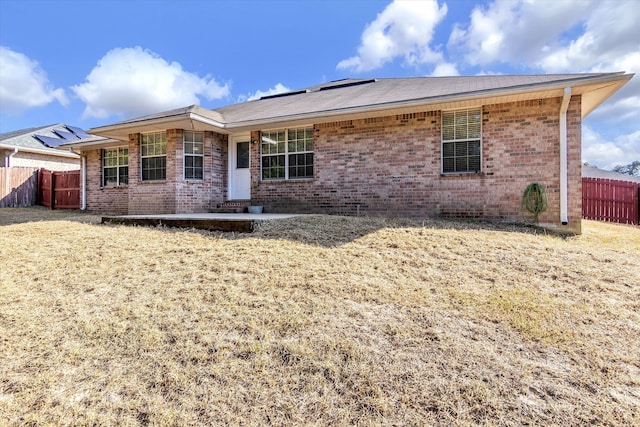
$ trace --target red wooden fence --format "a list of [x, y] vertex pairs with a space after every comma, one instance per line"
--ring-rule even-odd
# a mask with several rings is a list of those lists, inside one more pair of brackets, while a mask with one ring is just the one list
[[640, 221], [639, 215], [640, 211], [640, 183], [605, 179], [599, 178], [582, 178], [583, 218], [590, 219], [639, 225]]
[[43, 169], [39, 173], [40, 181], [39, 189], [40, 195], [39, 199], [42, 205], [51, 209], [80, 209], [80, 171], [55, 172]]

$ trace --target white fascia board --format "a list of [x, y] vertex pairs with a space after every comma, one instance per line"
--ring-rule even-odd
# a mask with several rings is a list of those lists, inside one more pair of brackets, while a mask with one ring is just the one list
[[217, 121], [212, 119], [207, 118], [201, 115], [191, 112], [188, 118], [208, 125], [214, 126], [220, 129], [224, 129], [226, 126], [226, 124]]
[[125, 124], [121, 124], [111, 125], [90, 129], [88, 133], [112, 138], [117, 135], [122, 137], [131, 133], [135, 133], [153, 131], [153, 129], [162, 130], [172, 128], [172, 124], [188, 130], [187, 123], [191, 123], [193, 129], [193, 123], [195, 122], [216, 128], [210, 130], [215, 130], [221, 133], [227, 133], [225, 130], [226, 125], [220, 122], [192, 112], [188, 112], [180, 115], [175, 115], [159, 118], [148, 119], [129, 122]]
[[[125, 129], [138, 128], [141, 126], [147, 126], [153, 124], [160, 124], [178, 120], [182, 117], [178, 116], [170, 116], [168, 117], [158, 118], [133, 121], [121, 124], [110, 125], [89, 129], [88, 133], [101, 136], [111, 133], [114, 131], [118, 131], [121, 132]], [[183, 119], [187, 117], [182, 116]]]
[[117, 146], [126, 145], [129, 143], [123, 140], [108, 138], [104, 138], [97, 140], [81, 141], [62, 144], [58, 147], [62, 148], [66, 148], [71, 150], [76, 149], [82, 150], [86, 149], [103, 148], [101, 147]]

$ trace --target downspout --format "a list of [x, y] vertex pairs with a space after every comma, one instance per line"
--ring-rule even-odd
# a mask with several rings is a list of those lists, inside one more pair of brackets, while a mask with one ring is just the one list
[[86, 157], [80, 153], [75, 151], [73, 148], [69, 148], [69, 151], [79, 156], [81, 160], [81, 203], [80, 210], [86, 210]]
[[572, 92], [571, 87], [565, 87], [560, 110], [560, 185], [560, 219], [562, 225], [568, 225], [568, 153], [567, 130], [567, 112]]
[[6, 167], [11, 167], [11, 158], [20, 151], [18, 147], [15, 147], [13, 152], [7, 156], [6, 165]]
[[[11, 167], [11, 157], [18, 153], [19, 151], [18, 147], [15, 147], [13, 152], [7, 156], [6, 157], [6, 162], [5, 160], [6, 166], [7, 168]], [[10, 194], [11, 192], [11, 181], [10, 179], [6, 179], [5, 186], [5, 194]]]

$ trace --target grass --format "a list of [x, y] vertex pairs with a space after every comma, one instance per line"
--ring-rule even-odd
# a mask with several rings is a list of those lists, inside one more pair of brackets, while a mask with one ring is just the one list
[[485, 223], [312, 216], [266, 223], [253, 234], [216, 233], [191, 230], [100, 225], [95, 215], [34, 209], [0, 209], [0, 425], [585, 425], [640, 425], [640, 228], [584, 221], [582, 236], [560, 238], [534, 229]]

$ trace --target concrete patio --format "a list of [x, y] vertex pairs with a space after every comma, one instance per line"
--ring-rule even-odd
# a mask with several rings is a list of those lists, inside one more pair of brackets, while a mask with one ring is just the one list
[[195, 213], [191, 214], [167, 214], [145, 215], [129, 215], [103, 216], [101, 222], [104, 224], [113, 224], [147, 226], [160, 226], [203, 229], [213, 231], [253, 232], [258, 223], [266, 221], [270, 221], [301, 216], [301, 214], [287, 214], [265, 213], [259, 214], [237, 213]]

